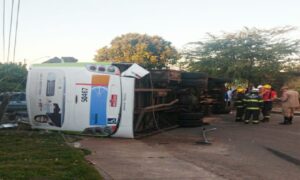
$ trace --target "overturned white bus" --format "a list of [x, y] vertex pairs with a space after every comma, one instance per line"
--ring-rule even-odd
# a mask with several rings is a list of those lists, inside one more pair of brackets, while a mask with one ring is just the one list
[[202, 125], [202, 116], [209, 111], [207, 108], [213, 104], [221, 105], [220, 101], [212, 101], [208, 102], [205, 100], [211, 98], [207, 93], [207, 87], [209, 79], [207, 75], [203, 73], [183, 73], [179, 71], [167, 70], [152, 70], [150, 72], [135, 64], [109, 63], [50, 63], [46, 64], [37, 64], [30, 67], [28, 75], [26, 93], [28, 114], [30, 122], [33, 128], [67, 131], [92, 134], [93, 135], [133, 138], [143, 134], [180, 125], [187, 126], [197, 126]]

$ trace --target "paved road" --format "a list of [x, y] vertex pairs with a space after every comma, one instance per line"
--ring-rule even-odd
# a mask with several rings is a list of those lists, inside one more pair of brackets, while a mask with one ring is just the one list
[[87, 157], [91, 161], [95, 164], [97, 168], [109, 178], [116, 179], [250, 179], [268, 179], [272, 180], [279, 179], [287, 179], [291, 180], [300, 178], [300, 117], [297, 117], [293, 125], [286, 126], [278, 125], [282, 118], [281, 115], [273, 114], [271, 122], [257, 125], [238, 123], [232, 121], [234, 115], [230, 114], [207, 118], [217, 130], [209, 135], [210, 139], [213, 143], [211, 146], [197, 145], [194, 143], [201, 140], [201, 128], [180, 128], [153, 136], [138, 140], [118, 139], [104, 139], [88, 138], [82, 141], [82, 145], [92, 150], [93, 154]]

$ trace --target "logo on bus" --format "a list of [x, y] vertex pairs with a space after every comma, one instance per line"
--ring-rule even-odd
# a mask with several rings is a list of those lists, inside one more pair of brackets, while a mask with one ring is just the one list
[[117, 105], [117, 95], [116, 94], [113, 94], [111, 95], [110, 104], [111, 107], [116, 107]]

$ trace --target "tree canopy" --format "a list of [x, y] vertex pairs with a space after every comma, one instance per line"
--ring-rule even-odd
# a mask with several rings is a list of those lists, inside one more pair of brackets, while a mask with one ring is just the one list
[[239, 32], [229, 33], [224, 33], [221, 35], [216, 35], [208, 34], [208, 40], [204, 42], [192, 42], [187, 45], [183, 54], [188, 61], [188, 69], [192, 71], [202, 71], [218, 77], [225, 77], [247, 81], [249, 83], [270, 83], [276, 80], [281, 71], [284, 71], [288, 66], [290, 58], [288, 57], [295, 56], [299, 51], [299, 40], [290, 40], [285, 37], [286, 34], [295, 29], [292, 27], [279, 27], [265, 30], [254, 28], [245, 28]]
[[171, 45], [171, 42], [165, 40], [161, 37], [157, 36], [150, 36], [145, 34], [129, 33], [118, 37], [117, 37], [111, 41], [111, 46], [107, 48], [107, 46], [100, 48], [94, 58], [95, 61], [104, 61], [121, 62], [136, 63], [148, 68], [162, 68], [169, 64], [174, 64], [179, 57], [177, 50]]
[[9, 63], [1, 64], [0, 62], [0, 92], [7, 92], [20, 91], [24, 91], [26, 86], [27, 72], [26, 65], [22, 64]]

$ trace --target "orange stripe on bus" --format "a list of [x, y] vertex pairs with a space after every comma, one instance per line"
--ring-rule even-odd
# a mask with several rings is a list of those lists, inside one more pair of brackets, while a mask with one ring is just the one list
[[98, 84], [84, 83], [76, 83], [76, 85], [81, 86], [107, 86], [107, 84]]
[[92, 78], [92, 83], [90, 84], [100, 84], [104, 86], [108, 86], [110, 76], [108, 75], [93, 75]]

